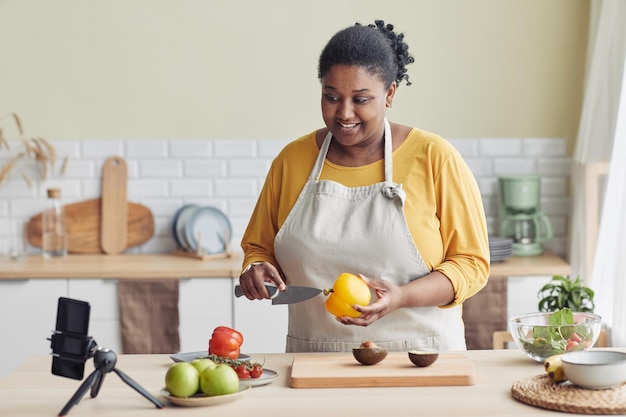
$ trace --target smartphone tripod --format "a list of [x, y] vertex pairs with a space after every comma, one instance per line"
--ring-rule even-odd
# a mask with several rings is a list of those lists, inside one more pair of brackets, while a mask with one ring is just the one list
[[117, 360], [117, 356], [113, 350], [99, 347], [95, 349], [93, 354], [95, 369], [85, 380], [63, 408], [58, 416], [66, 416], [74, 405], [76, 405], [89, 389], [91, 390], [90, 396], [94, 398], [98, 395], [106, 374], [112, 372], [116, 373], [124, 382], [150, 401], [158, 408], [164, 408], [163, 404], [143, 388], [127, 375], [115, 367]]

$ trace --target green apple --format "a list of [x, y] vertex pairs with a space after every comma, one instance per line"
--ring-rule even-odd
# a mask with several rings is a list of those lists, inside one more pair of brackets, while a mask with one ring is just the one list
[[188, 397], [193, 395], [199, 390], [199, 374], [196, 368], [189, 362], [179, 362], [171, 365], [166, 372], [165, 381], [165, 387], [174, 397]]
[[215, 367], [217, 364], [213, 361], [207, 358], [199, 358], [191, 361], [190, 363], [195, 367], [198, 372], [198, 374], [201, 374], [203, 370], [207, 367]]
[[239, 388], [239, 378], [235, 370], [230, 366], [226, 364], [216, 364], [216, 367], [206, 367], [200, 375], [200, 388], [203, 393], [208, 396], [212, 396], [230, 394], [237, 392]]

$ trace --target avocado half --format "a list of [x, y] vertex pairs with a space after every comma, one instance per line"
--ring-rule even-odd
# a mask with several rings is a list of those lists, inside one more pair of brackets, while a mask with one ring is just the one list
[[373, 365], [378, 363], [385, 359], [388, 353], [386, 349], [379, 347], [360, 347], [356, 348], [353, 348], [353, 354], [356, 360], [360, 363], [364, 365]]

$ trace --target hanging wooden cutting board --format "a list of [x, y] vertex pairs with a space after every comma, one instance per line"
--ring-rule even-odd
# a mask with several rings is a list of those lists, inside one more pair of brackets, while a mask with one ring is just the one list
[[[89, 254], [100, 253], [115, 254], [147, 242], [154, 235], [154, 220], [153, 215], [149, 208], [140, 204], [128, 202], [126, 198], [127, 180], [127, 165], [122, 157], [110, 157], [104, 162], [102, 174], [102, 198], [92, 199], [76, 203], [65, 205], [64, 208], [68, 238], [68, 252], [76, 254]], [[40, 213], [31, 218], [27, 227], [27, 239], [32, 246], [40, 248], [42, 235], [42, 214]]]
[[100, 242], [102, 251], [107, 254], [118, 254], [125, 250], [127, 243], [127, 219], [128, 215], [126, 194], [127, 196], [127, 165], [123, 158], [115, 156], [107, 159], [104, 164], [102, 172], [101, 195], [101, 223]]
[[351, 387], [400, 387], [423, 386], [461, 386], [474, 384], [474, 366], [464, 354], [452, 352], [442, 352], [436, 362], [428, 367], [417, 367], [411, 363], [406, 352], [390, 352], [383, 361], [371, 366], [362, 365], [356, 361], [352, 353], [310, 354], [299, 355], [294, 358], [291, 373], [291, 388], [328, 388]]
[[[101, 247], [101, 199], [97, 198], [66, 205], [64, 207], [68, 240], [68, 252], [76, 254], [88, 254], [103, 253]], [[125, 249], [140, 245], [148, 241], [154, 235], [154, 220], [153, 215], [149, 208], [137, 203], [127, 202], [126, 241]], [[42, 214], [40, 213], [31, 218], [27, 227], [27, 239], [31, 246], [41, 248], [42, 224]]]

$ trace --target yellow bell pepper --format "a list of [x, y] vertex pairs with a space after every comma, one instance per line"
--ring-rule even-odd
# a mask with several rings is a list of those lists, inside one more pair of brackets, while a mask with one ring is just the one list
[[328, 312], [338, 317], [358, 317], [361, 313], [355, 310], [351, 305], [360, 305], [364, 306], [369, 305], [371, 298], [371, 292], [369, 287], [365, 281], [356, 275], [348, 273], [342, 273], [337, 277], [329, 296], [325, 303], [325, 307]]

